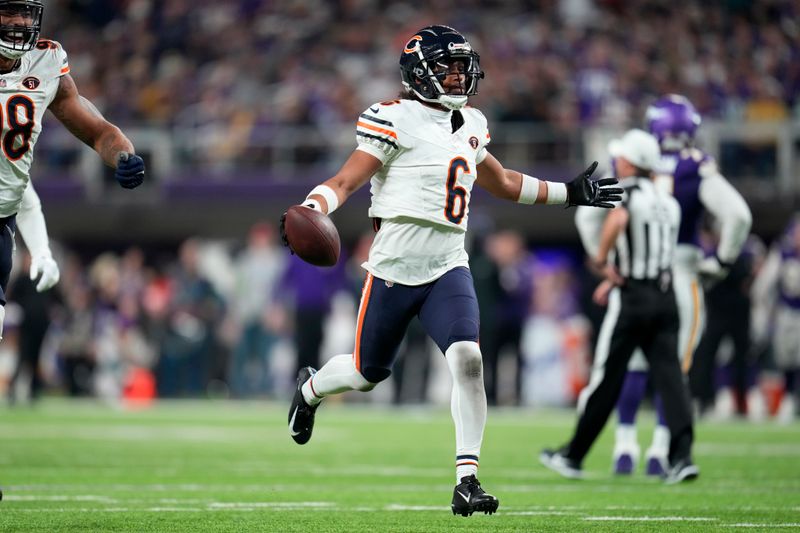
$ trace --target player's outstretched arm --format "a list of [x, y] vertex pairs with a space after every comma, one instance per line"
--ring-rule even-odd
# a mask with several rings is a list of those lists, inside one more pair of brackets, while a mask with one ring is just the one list
[[108, 166], [116, 169], [115, 177], [123, 188], [135, 188], [143, 182], [145, 169], [143, 159], [134, 153], [134, 146], [119, 128], [107, 121], [92, 103], [80, 95], [73, 79], [68, 74], [61, 77], [57, 93], [49, 108], [56, 118], [76, 137], [94, 149]]
[[302, 204], [327, 214], [331, 213], [345, 202], [347, 198], [362, 186], [381, 168], [382, 164], [380, 160], [364, 151], [360, 150], [355, 150], [337, 173], [332, 177], [313, 189]]
[[[302, 205], [329, 215], [342, 204], [357, 190], [362, 186], [381, 168], [382, 164], [380, 160], [364, 151], [356, 149], [336, 174], [310, 191]], [[286, 213], [280, 218], [280, 233], [283, 244], [291, 249], [286, 233], [285, 226]]]
[[16, 218], [19, 231], [31, 255], [30, 276], [31, 281], [39, 278], [36, 288], [37, 292], [42, 292], [53, 287], [60, 280], [60, 273], [57, 263], [53, 258], [49, 243], [49, 238], [40, 200], [30, 181], [24, 193], [21, 205]]
[[549, 204], [575, 206], [582, 205], [609, 208], [614, 207], [612, 202], [621, 201], [622, 188], [610, 187], [618, 182], [615, 178], [607, 178], [595, 181], [590, 178], [597, 165], [596, 161], [573, 180], [566, 184], [542, 180], [526, 175], [518, 171], [507, 169], [491, 154], [487, 154], [485, 158], [477, 167], [476, 183], [497, 197], [526, 204]]

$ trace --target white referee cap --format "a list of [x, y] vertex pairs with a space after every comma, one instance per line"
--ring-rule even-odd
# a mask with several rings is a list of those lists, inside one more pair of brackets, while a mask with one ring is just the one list
[[609, 144], [608, 148], [612, 157], [622, 157], [635, 166], [647, 170], [653, 170], [657, 165], [660, 159], [660, 149], [657, 139], [652, 135], [640, 129], [631, 129], [624, 134], [621, 138], [612, 140]]

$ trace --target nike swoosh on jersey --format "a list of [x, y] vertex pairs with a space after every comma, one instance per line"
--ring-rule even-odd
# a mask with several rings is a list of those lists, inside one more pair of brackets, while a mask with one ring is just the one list
[[289, 422], [289, 427], [291, 435], [292, 436], [296, 436], [300, 434], [300, 432], [294, 430], [294, 425], [297, 412], [298, 408], [295, 408], [295, 409]]
[[380, 109], [378, 108], [374, 108], [370, 107], [369, 109], [374, 113], [378, 113]]

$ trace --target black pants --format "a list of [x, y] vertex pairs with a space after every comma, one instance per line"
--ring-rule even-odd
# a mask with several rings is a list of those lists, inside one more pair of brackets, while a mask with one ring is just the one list
[[297, 352], [297, 371], [309, 365], [315, 369], [320, 367], [320, 350], [323, 340], [323, 327], [325, 319], [328, 314], [326, 310], [318, 309], [297, 309], [295, 316], [295, 340]]
[[580, 416], [573, 438], [563, 451], [567, 457], [581, 463], [604, 426], [618, 399], [623, 383], [629, 360], [635, 348], [641, 347], [649, 363], [653, 382], [663, 401], [666, 421], [671, 435], [669, 458], [671, 463], [690, 457], [693, 438], [693, 426], [687, 387], [681, 370], [677, 352], [678, 316], [673, 290], [662, 291], [655, 282], [627, 281], [625, 286], [613, 290], [599, 336], [589, 385], [582, 391], [579, 403]]
[[703, 409], [713, 406], [716, 393], [714, 382], [714, 372], [716, 365], [716, 358], [721, 342], [726, 336], [730, 336], [734, 345], [732, 365], [733, 370], [732, 383], [734, 390], [739, 396], [739, 400], [743, 399], [747, 392], [748, 368], [750, 349], [750, 313], [749, 302], [739, 304], [729, 305], [723, 308], [718, 306], [708, 307], [706, 328], [697, 349], [689, 375], [692, 395], [699, 400]]

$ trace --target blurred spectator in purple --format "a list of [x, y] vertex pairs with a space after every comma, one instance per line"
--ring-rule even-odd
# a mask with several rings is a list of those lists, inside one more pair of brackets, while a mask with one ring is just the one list
[[[510, 229], [491, 234], [486, 241], [486, 250], [488, 255], [496, 265], [500, 290], [493, 312], [494, 333], [488, 342], [481, 338], [481, 347], [483, 351], [487, 399], [491, 405], [506, 400], [517, 404], [520, 400], [523, 359], [520, 343], [524, 324], [529, 314], [532, 298], [535, 259], [532, 253], [526, 249], [525, 244], [520, 234]], [[508, 351], [515, 360], [514, 385], [513, 396], [504, 398], [500, 389], [502, 378], [499, 374], [501, 357]]]
[[297, 351], [297, 361], [296, 370], [308, 366], [315, 368], [320, 367], [320, 350], [323, 340], [323, 327], [325, 320], [331, 309], [332, 298], [337, 291], [348, 291], [346, 276], [347, 258], [342, 256], [334, 267], [324, 268], [313, 266], [291, 254], [286, 271], [279, 285], [278, 298], [290, 311], [293, 317], [295, 346]]

